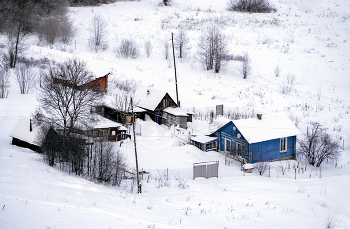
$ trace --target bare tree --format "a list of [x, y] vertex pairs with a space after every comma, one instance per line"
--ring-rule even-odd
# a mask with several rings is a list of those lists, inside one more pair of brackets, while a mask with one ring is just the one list
[[92, 18], [91, 23], [89, 28], [90, 34], [89, 43], [90, 49], [96, 52], [107, 49], [107, 36], [108, 34], [107, 23], [103, 18], [101, 15], [96, 15]]
[[7, 70], [8, 69], [4, 69], [0, 68], [0, 98], [7, 98], [9, 91], [8, 90], [10, 86], [9, 81], [9, 74]]
[[120, 186], [120, 184], [124, 176], [123, 175], [126, 169], [127, 165], [126, 159], [124, 155], [118, 150], [116, 150], [114, 146], [111, 142], [95, 141], [93, 147], [91, 160], [90, 166], [91, 164], [91, 175], [92, 179], [102, 182], [110, 183], [114, 185]]
[[116, 48], [115, 52], [120, 56], [127, 59], [128, 58], [136, 59], [140, 54], [140, 52], [135, 41], [126, 39], [123, 39], [119, 47]]
[[191, 49], [190, 45], [189, 41], [190, 42], [187, 31], [186, 30], [184, 26], [180, 26], [180, 27], [177, 34], [175, 38], [175, 43], [174, 41], [175, 47], [179, 53], [179, 58], [183, 58], [183, 56], [186, 56], [187, 52]]
[[327, 133], [327, 129], [322, 127], [320, 124], [315, 122], [312, 125], [311, 131], [308, 132], [304, 139], [299, 141], [299, 147], [298, 152], [299, 156], [306, 158], [309, 164], [314, 165], [318, 168], [324, 162], [336, 162], [340, 156], [339, 149], [339, 143], [335, 140]]
[[165, 59], [168, 59], [169, 57], [169, 43], [166, 39], [164, 42], [164, 53]]
[[28, 65], [23, 64], [19, 64], [18, 66], [17, 64], [16, 73], [17, 81], [19, 85], [21, 94], [28, 94], [30, 90], [34, 87], [35, 87], [36, 79], [35, 73], [32, 67]]
[[51, 67], [48, 71], [43, 73], [41, 92], [38, 99], [41, 105], [41, 108], [45, 111], [47, 120], [53, 127], [63, 129], [63, 135], [69, 137], [74, 129], [80, 127], [88, 126], [93, 119], [94, 119], [90, 112], [91, 107], [99, 103], [102, 97], [102, 93], [91, 88], [78, 87], [93, 80], [94, 78], [91, 72], [88, 71], [86, 63], [77, 59], [70, 59], [59, 65]]
[[266, 171], [268, 167], [268, 163], [266, 162], [259, 162], [254, 164], [254, 169], [258, 171], [259, 173], [259, 175], [263, 175]]
[[241, 73], [243, 77], [243, 79], [246, 79], [252, 72], [252, 68], [250, 59], [248, 53], [245, 53], [244, 56], [244, 61], [242, 62]]
[[7, 42], [5, 48], [5, 49], [0, 51], [0, 56], [1, 54], [0, 61], [1, 61], [3, 66], [6, 67], [10, 68], [14, 68], [17, 62], [17, 61], [26, 48], [26, 46], [22, 36], [21, 36], [18, 41], [11, 33], [7, 33]]
[[75, 34], [75, 30], [72, 24], [72, 23], [66, 15], [52, 15], [54, 16], [50, 16], [43, 18], [37, 30], [37, 34], [39, 35], [39, 39], [44, 41], [49, 44], [53, 44], [59, 41], [63, 42], [63, 43], [67, 44], [71, 41]]
[[124, 125], [125, 124], [127, 120], [127, 116], [131, 116], [132, 109], [131, 104], [131, 96], [129, 93], [125, 92], [120, 92], [116, 94], [115, 98], [114, 107], [121, 119], [121, 121]]
[[227, 54], [227, 45], [226, 38], [215, 24], [211, 24], [207, 29], [207, 30], [203, 32], [198, 43], [198, 50], [199, 60], [202, 64], [206, 70], [214, 69], [216, 74], [219, 72], [222, 66], [222, 62], [226, 60]]
[[153, 47], [150, 41], [149, 40], [145, 42], [144, 47], [147, 57], [151, 57], [150, 56], [152, 52]]

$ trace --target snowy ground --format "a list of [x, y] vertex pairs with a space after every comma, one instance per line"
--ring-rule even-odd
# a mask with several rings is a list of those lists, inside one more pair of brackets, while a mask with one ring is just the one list
[[[172, 63], [163, 58], [163, 42], [170, 39], [171, 32], [176, 33], [179, 24], [185, 21], [190, 30], [192, 49], [184, 61], [177, 61], [180, 100], [183, 107], [205, 112], [214, 109], [216, 104], [224, 104], [225, 111], [238, 108], [242, 111], [285, 111], [304, 133], [309, 121], [320, 121], [342, 144], [344, 139], [344, 150], [337, 166], [324, 166], [321, 170], [301, 164], [297, 170], [296, 179], [292, 160], [285, 176], [278, 168], [279, 162], [271, 163], [270, 175], [242, 174], [238, 162], [225, 163], [225, 157], [215, 152], [203, 152], [192, 146], [178, 146], [178, 140], [172, 137], [173, 130], [148, 121], [138, 121], [137, 131], [141, 127], [142, 134], [138, 137], [139, 167], [150, 172], [149, 180], [144, 176], [142, 194], [136, 194], [127, 181], [120, 188], [103, 186], [62, 172], [45, 164], [39, 154], [12, 145], [9, 135], [20, 116], [29, 116], [37, 106], [35, 90], [28, 95], [20, 95], [15, 76], [11, 75], [9, 98], [0, 100], [0, 228], [244, 228], [325, 228], [329, 226], [336, 228], [350, 228], [350, 200], [348, 195], [350, 175], [350, 117], [349, 82], [350, 70], [350, 4], [347, 0], [273, 1], [278, 11], [273, 14], [244, 14], [225, 11], [226, 0], [174, 0], [174, 5], [170, 7], [158, 6], [158, 0], [144, 0], [140, 2], [119, 2], [98, 7], [70, 8], [69, 15], [78, 29], [75, 41], [70, 45], [57, 44], [51, 47], [41, 43], [34, 36], [28, 39], [31, 44], [26, 56], [37, 58], [46, 57], [59, 62], [72, 57], [82, 58], [99, 77], [111, 71], [110, 79], [127, 80], [169, 91], [173, 96], [175, 91]], [[196, 60], [195, 55], [200, 31], [209, 21], [217, 20], [229, 39], [231, 54], [241, 55], [247, 50], [252, 60], [253, 74], [246, 81], [238, 73], [239, 62], [230, 61], [223, 72], [216, 74], [203, 70]], [[109, 47], [106, 51], [95, 53], [90, 51], [87, 44], [89, 20], [96, 14], [101, 14], [108, 21], [109, 31], [108, 39]], [[123, 38], [131, 38], [138, 42], [142, 53], [144, 41], [151, 40], [154, 51], [149, 59], [144, 53], [136, 60], [117, 59], [113, 51]], [[219, 160], [219, 178], [192, 180], [192, 163]], [[130, 167], [134, 166], [133, 142], [128, 142], [119, 149], [128, 157]], [[196, 120], [189, 130], [198, 133], [207, 131], [208, 122]], [[276, 79], [272, 70], [278, 63], [281, 68], [281, 76]], [[285, 87], [291, 88], [289, 93], [282, 92]]]

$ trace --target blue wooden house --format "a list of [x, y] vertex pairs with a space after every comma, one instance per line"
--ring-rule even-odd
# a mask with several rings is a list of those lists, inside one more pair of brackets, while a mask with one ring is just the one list
[[252, 163], [282, 159], [295, 157], [296, 149], [296, 136], [300, 134], [300, 132], [290, 119], [282, 112], [279, 113], [260, 115], [256, 118], [237, 120], [230, 121], [208, 136], [217, 138], [217, 151], [233, 155], [237, 159]]

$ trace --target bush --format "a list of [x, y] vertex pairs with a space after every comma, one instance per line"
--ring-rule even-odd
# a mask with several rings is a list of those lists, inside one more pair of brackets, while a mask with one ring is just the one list
[[276, 9], [272, 6], [271, 6], [267, 0], [230, 0], [228, 3], [228, 8], [226, 8], [230, 11], [238, 11], [242, 12], [259, 13], [265, 13], [276, 12]]
[[28, 94], [30, 90], [34, 87], [35, 87], [35, 72], [34, 72], [32, 67], [21, 63], [17, 65], [16, 72], [17, 81], [19, 85], [21, 94]]
[[136, 59], [140, 54], [140, 52], [135, 41], [127, 39], [123, 39], [119, 47], [117, 47], [116, 52], [118, 55], [126, 59], [129, 58]]

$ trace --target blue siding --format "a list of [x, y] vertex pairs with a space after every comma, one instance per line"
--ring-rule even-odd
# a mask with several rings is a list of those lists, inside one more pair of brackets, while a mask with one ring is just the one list
[[[268, 161], [291, 157], [291, 156], [295, 157], [296, 136], [291, 136], [287, 138], [287, 152], [280, 152], [280, 138], [257, 143], [249, 144], [244, 137], [231, 121], [210, 135], [218, 137], [218, 151], [226, 151], [225, 147], [225, 143], [226, 139], [231, 141], [231, 153], [236, 155], [236, 144], [238, 143], [242, 144], [242, 156], [246, 158], [250, 163], [254, 163], [264, 161]], [[240, 138], [238, 138], [238, 134], [241, 134]]]
[[287, 151], [285, 152], [280, 152], [280, 139], [275, 139], [267, 141], [256, 143], [250, 144], [250, 150], [252, 153], [252, 159], [251, 163], [259, 162], [264, 161], [268, 161], [280, 159], [288, 157], [295, 156], [295, 148], [296, 136], [292, 136], [287, 138]]

